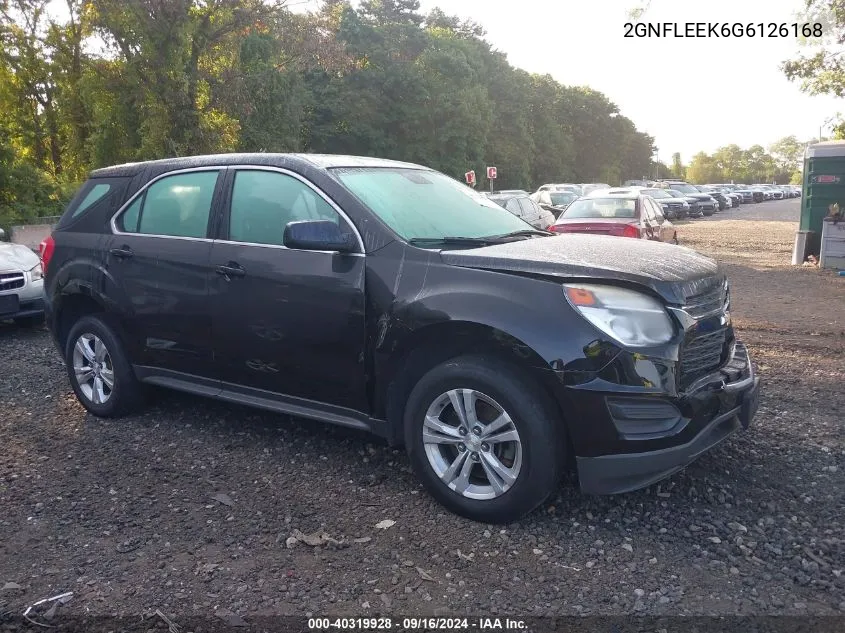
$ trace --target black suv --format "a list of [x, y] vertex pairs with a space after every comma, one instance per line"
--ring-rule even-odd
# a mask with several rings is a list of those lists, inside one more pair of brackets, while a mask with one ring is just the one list
[[155, 385], [364, 430], [406, 447], [414, 469], [430, 493], [454, 512], [485, 522], [512, 522], [539, 505], [555, 490], [564, 467], [576, 465], [584, 492], [619, 493], [647, 486], [673, 473], [753, 419], [759, 387], [746, 348], [733, 337], [727, 279], [712, 260], [685, 248], [650, 241], [578, 234], [553, 236], [535, 229], [485, 197], [448, 176], [417, 165], [369, 158], [317, 155], [238, 154], [171, 159], [94, 170], [41, 248], [49, 324], [78, 399], [95, 416], [120, 416], [142, 402], [143, 385]]

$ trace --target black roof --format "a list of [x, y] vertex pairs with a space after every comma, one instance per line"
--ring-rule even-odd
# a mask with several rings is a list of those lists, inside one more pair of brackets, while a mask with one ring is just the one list
[[206, 166], [249, 165], [271, 166], [292, 168], [305, 167], [324, 169], [340, 167], [398, 167], [424, 169], [429, 168], [415, 164], [372, 157], [322, 154], [294, 153], [287, 154], [279, 153], [226, 153], [172, 158], [123, 164], [96, 169], [90, 173], [90, 177], [109, 177], [134, 176], [143, 169], [150, 168], [162, 173], [175, 170]]

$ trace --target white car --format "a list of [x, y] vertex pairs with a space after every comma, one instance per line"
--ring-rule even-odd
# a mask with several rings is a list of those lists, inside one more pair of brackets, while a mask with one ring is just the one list
[[603, 183], [584, 183], [579, 185], [582, 190], [582, 195], [586, 196], [592, 192], [601, 189], [611, 189], [610, 185]]
[[561, 184], [545, 184], [538, 188], [534, 195], [536, 195], [544, 192], [567, 191], [575, 193], [579, 196], [583, 194], [581, 186], [574, 184], [563, 183]]
[[605, 197], [609, 195], [637, 195], [644, 187], [637, 186], [625, 187], [611, 187], [607, 186], [607, 187], [592, 189], [589, 193], [585, 194], [585, 197]]
[[27, 246], [0, 241], [0, 321], [11, 319], [22, 325], [36, 325], [44, 320], [43, 275], [39, 256]]

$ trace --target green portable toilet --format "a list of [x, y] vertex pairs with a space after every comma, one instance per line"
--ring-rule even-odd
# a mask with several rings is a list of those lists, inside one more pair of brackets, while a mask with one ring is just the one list
[[819, 258], [823, 218], [828, 215], [830, 205], [838, 202], [841, 208], [845, 208], [845, 141], [836, 140], [817, 143], [808, 146], [805, 150], [800, 222], [793, 253], [792, 264], [800, 265], [810, 253]]

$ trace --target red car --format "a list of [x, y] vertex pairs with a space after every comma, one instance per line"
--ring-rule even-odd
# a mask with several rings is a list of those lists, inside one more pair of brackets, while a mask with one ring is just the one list
[[580, 198], [570, 204], [549, 230], [558, 233], [582, 233], [601, 234], [677, 243], [677, 234], [675, 226], [665, 218], [659, 204], [649, 196], [633, 191], [629, 193], [610, 193]]

